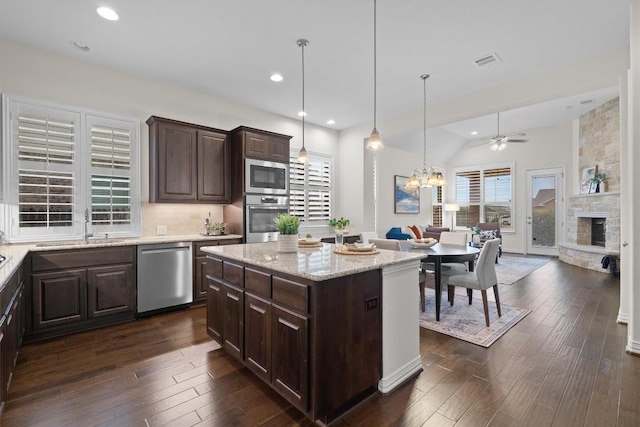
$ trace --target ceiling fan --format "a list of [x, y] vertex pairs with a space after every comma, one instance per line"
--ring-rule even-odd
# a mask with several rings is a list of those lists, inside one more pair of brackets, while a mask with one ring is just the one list
[[[500, 134], [500, 114], [498, 111], [497, 116], [497, 131], [496, 135], [488, 139], [482, 139], [479, 141], [486, 141], [490, 144], [490, 148], [494, 151], [501, 151], [507, 147], [507, 143], [523, 143], [528, 142], [528, 138], [521, 138], [527, 135], [524, 133], [520, 133], [505, 135]], [[474, 146], [484, 145], [482, 144], [478, 144]]]

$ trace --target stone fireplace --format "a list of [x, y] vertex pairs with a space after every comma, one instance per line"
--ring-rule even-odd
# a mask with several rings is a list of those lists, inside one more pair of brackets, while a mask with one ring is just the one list
[[601, 262], [603, 255], [612, 255], [619, 256], [620, 242], [620, 192], [609, 192], [607, 193], [583, 194], [569, 197], [569, 202], [567, 216], [567, 242], [560, 245], [560, 259], [565, 262], [598, 271], [608, 272], [602, 268]]

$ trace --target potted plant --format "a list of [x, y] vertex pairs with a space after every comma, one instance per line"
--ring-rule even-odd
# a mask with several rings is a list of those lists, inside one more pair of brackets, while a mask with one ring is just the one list
[[207, 234], [210, 235], [219, 235], [223, 234], [226, 224], [222, 222], [213, 222], [207, 224]]
[[589, 193], [598, 193], [602, 190], [603, 193], [605, 191], [604, 184], [607, 178], [606, 173], [602, 172], [595, 172], [595, 174], [591, 177], [589, 181], [590, 185]]
[[298, 232], [300, 224], [300, 219], [296, 216], [289, 214], [279, 214], [274, 220], [275, 223], [280, 234], [278, 238], [278, 252], [296, 252], [298, 247]]
[[342, 246], [344, 239], [343, 240], [345, 228], [346, 229], [351, 221], [342, 217], [339, 219], [333, 218], [329, 221], [329, 225], [335, 228], [335, 235], [336, 233], [335, 243]]

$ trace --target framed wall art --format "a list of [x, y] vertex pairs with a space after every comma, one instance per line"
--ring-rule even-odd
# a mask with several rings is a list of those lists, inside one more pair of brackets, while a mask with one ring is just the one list
[[591, 189], [592, 184], [592, 180], [597, 170], [597, 166], [587, 167], [583, 168], [581, 178], [581, 194], [587, 194], [593, 192]]
[[405, 186], [409, 178], [404, 176], [394, 175], [394, 213], [405, 214], [416, 214], [420, 213], [420, 189], [407, 189]]

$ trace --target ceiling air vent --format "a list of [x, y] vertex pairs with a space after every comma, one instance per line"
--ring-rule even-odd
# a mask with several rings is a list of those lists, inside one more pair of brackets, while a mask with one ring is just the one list
[[474, 61], [477, 66], [482, 69], [488, 69], [492, 67], [497, 64], [502, 62], [498, 55], [496, 53], [492, 53], [490, 54], [477, 59]]
[[586, 99], [588, 100], [584, 100], [580, 101], [580, 105], [586, 105], [594, 103], [596, 101], [593, 99]]

